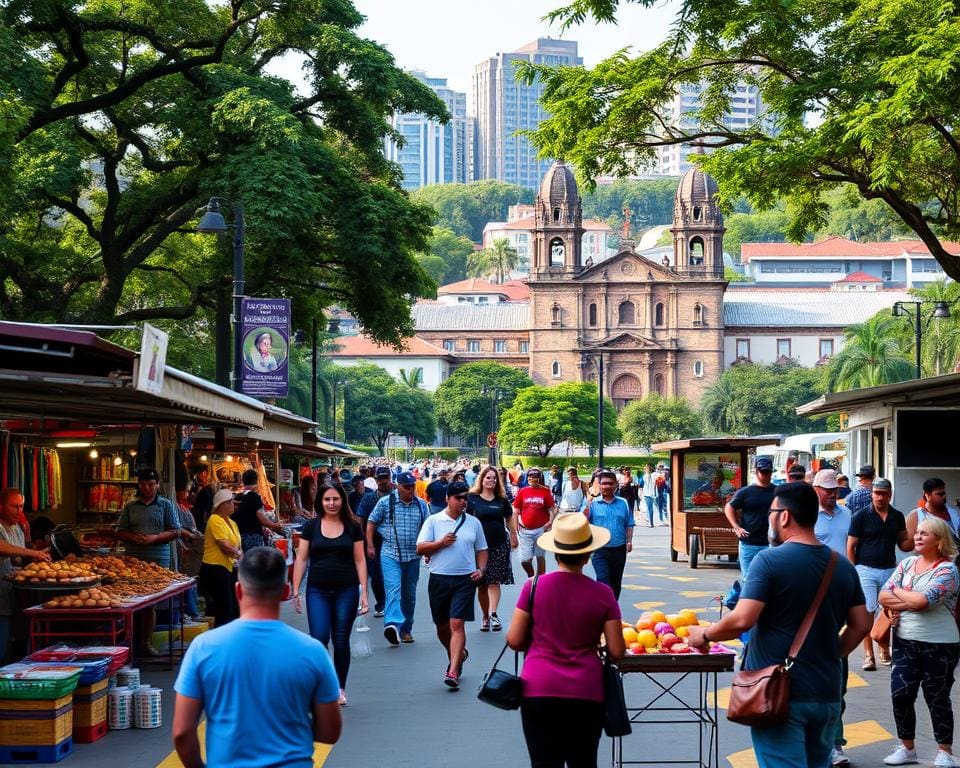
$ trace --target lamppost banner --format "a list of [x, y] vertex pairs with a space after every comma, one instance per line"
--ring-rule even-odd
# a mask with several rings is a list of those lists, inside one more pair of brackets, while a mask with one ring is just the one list
[[289, 299], [244, 298], [242, 302], [240, 325], [243, 356], [241, 370], [241, 393], [262, 398], [282, 398], [288, 396], [288, 375], [289, 335], [291, 304]]

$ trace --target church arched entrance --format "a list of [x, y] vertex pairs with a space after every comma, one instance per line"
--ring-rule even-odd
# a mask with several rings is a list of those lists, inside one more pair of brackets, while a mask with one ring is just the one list
[[614, 380], [611, 390], [611, 396], [618, 411], [633, 400], [642, 398], [643, 394], [640, 381], [636, 377], [631, 374], [623, 374]]

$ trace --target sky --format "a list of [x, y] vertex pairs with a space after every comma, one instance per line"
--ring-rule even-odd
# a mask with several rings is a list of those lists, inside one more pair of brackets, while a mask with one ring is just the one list
[[554, 37], [577, 41], [585, 65], [590, 67], [621, 48], [630, 46], [636, 52], [654, 47], [668, 35], [678, 3], [670, 0], [653, 9], [644, 9], [632, 4], [621, 4], [617, 25], [599, 25], [591, 21], [561, 33], [556, 25], [552, 26], [540, 19], [548, 12], [566, 4], [564, 0], [485, 0], [467, 3], [462, 0], [354, 0], [354, 5], [368, 20], [360, 30], [361, 36], [377, 41], [390, 51], [401, 68], [424, 70], [430, 77], [447, 77], [450, 88], [469, 93], [471, 76], [475, 65], [499, 52], [511, 51], [540, 37]]

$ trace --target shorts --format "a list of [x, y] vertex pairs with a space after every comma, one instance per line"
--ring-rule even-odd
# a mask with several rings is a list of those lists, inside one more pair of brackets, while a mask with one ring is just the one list
[[447, 623], [451, 619], [460, 619], [466, 621], [474, 621], [474, 606], [476, 590], [476, 583], [467, 575], [445, 575], [430, 573], [428, 585], [428, 595], [433, 622], [438, 625]]
[[543, 533], [543, 527], [530, 529], [519, 526], [518, 533], [518, 541], [520, 557], [521, 562], [529, 562], [535, 557], [545, 557], [545, 550], [538, 546], [536, 542], [538, 537]]
[[895, 571], [895, 566], [888, 569], [876, 568], [861, 564], [855, 566], [865, 598], [865, 606], [868, 612], [872, 614], [876, 612], [878, 605], [878, 595]]

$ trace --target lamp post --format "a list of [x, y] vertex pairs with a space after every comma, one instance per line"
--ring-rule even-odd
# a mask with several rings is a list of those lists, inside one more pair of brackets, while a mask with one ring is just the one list
[[[336, 443], [337, 427], [337, 416], [336, 412], [337, 398], [337, 384], [342, 385], [345, 389], [349, 382], [348, 380], [340, 379], [334, 374], [332, 385], [333, 407], [332, 440]], [[345, 393], [344, 395], [344, 407], [345, 405]], [[345, 434], [345, 423], [344, 425], [344, 436]]]
[[[921, 306], [925, 303], [934, 303], [934, 310], [928, 319], [928, 324], [933, 318], [942, 319], [951, 317], [949, 303], [945, 301], [926, 302], [919, 300], [915, 301], [898, 301], [893, 304], [892, 313], [894, 317], [908, 317], [912, 319], [914, 324], [915, 344], [915, 379], [922, 379], [921, 362], [922, 327], [921, 320]], [[908, 309], [906, 305], [913, 305], [913, 310]]]
[[[481, 389], [482, 395], [490, 395], [491, 401], [491, 435], [496, 437], [498, 432], [498, 411], [497, 404], [506, 392], [498, 388], [488, 388], [485, 384]], [[492, 445], [488, 436], [488, 465], [495, 467], [499, 465], [498, 456], [498, 440]]]
[[598, 419], [598, 444], [597, 449], [598, 467], [604, 467], [604, 372], [603, 353], [598, 351], [591, 354], [589, 353], [584, 357], [580, 367], [585, 368], [592, 364], [595, 368], [597, 372], [598, 390], [598, 405], [597, 409]]
[[[204, 209], [203, 215], [196, 228], [196, 232], [208, 234], [226, 234], [231, 227], [234, 231], [233, 244], [233, 349], [232, 388], [236, 391], [240, 391], [242, 350], [242, 340], [240, 336], [240, 325], [245, 286], [244, 263], [245, 230], [244, 207], [241, 202], [233, 202], [233, 225], [227, 224], [220, 210], [221, 202], [230, 205], [230, 201], [217, 197], [212, 197]], [[217, 380], [222, 383], [228, 376], [229, 365], [225, 355], [218, 354], [216, 362]], [[224, 347], [228, 331], [223, 323], [218, 323], [216, 330], [218, 341], [218, 351]]]

